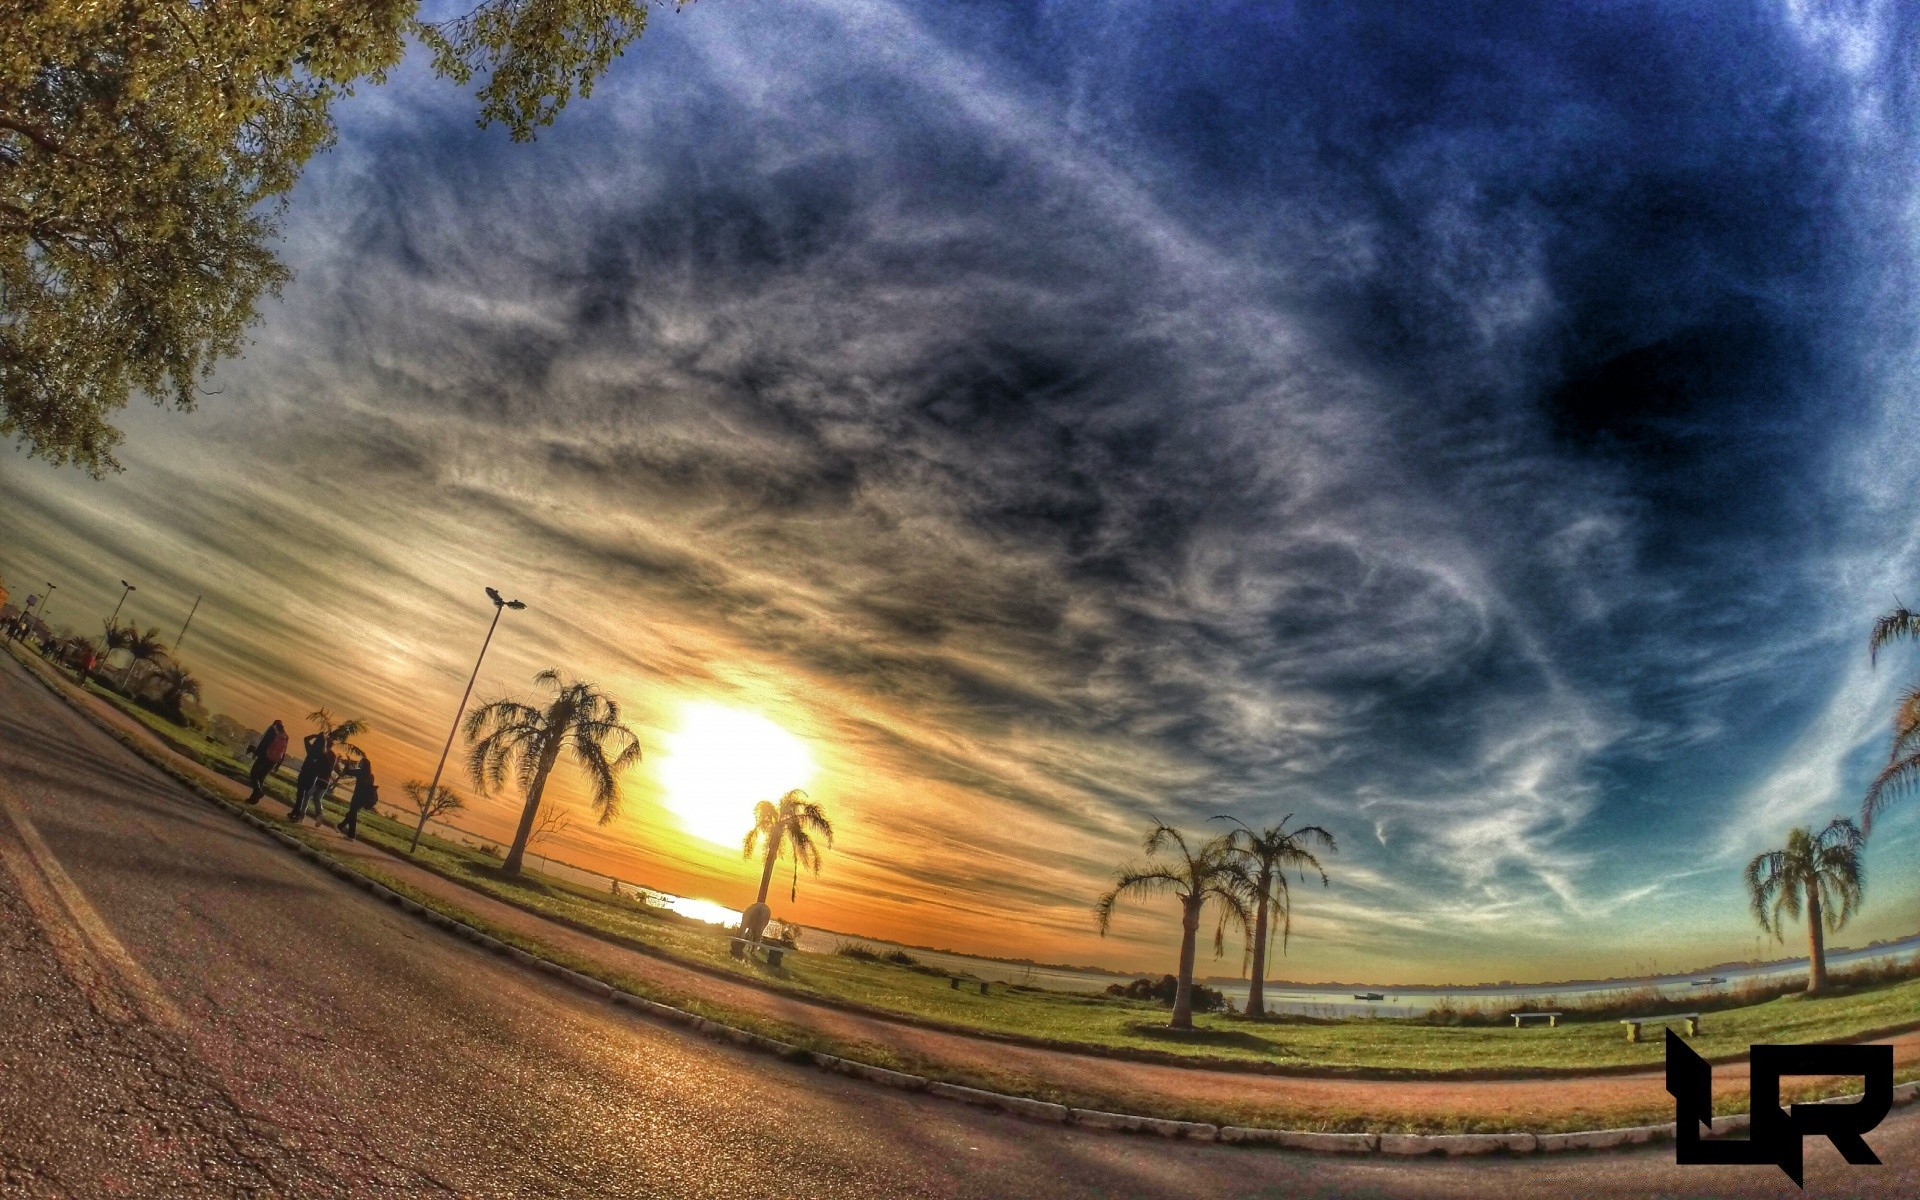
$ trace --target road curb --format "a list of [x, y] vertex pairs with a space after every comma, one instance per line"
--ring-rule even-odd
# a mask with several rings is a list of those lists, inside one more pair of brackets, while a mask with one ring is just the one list
[[[57, 686], [49, 686], [54, 695], [75, 712], [203, 800], [240, 819], [325, 870], [416, 919], [594, 997], [743, 1048], [902, 1091], [922, 1093], [1031, 1120], [1093, 1130], [1318, 1153], [1448, 1157], [1496, 1153], [1523, 1154], [1610, 1150], [1672, 1139], [1676, 1128], [1673, 1123], [1576, 1132], [1427, 1134], [1312, 1131], [1233, 1126], [1076, 1108], [1048, 1101], [945, 1082], [814, 1051], [638, 995], [511, 944], [405, 896], [318, 849], [239, 802], [220, 795], [153, 749], [104, 721]], [[1714, 1118], [1710, 1137], [1746, 1130], [1751, 1121], [1747, 1113]], [[1920, 1079], [1895, 1086], [1893, 1104], [1904, 1107], [1920, 1096]], [[1861, 1096], [1830, 1097], [1829, 1103], [1848, 1103]], [[48, 682], [28, 663], [29, 674]]]

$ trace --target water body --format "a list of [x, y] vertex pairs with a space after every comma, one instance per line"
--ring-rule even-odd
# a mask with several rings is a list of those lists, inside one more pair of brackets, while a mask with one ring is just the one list
[[[1395, 987], [1384, 985], [1268, 985], [1265, 999], [1270, 1011], [1331, 1018], [1363, 1016], [1404, 1017], [1420, 1016], [1442, 1004], [1504, 1009], [1598, 1000], [1608, 994], [1652, 988], [1672, 1010], [1685, 1011], [1689, 1002], [1754, 981], [1774, 981], [1804, 976], [1808, 960], [1800, 958], [1742, 966], [1725, 966], [1706, 972], [1621, 978], [1554, 985], [1495, 985], [1435, 987]], [[805, 929], [797, 943], [801, 952], [831, 954], [844, 942], [858, 942], [882, 951], [902, 949], [924, 964], [957, 974], [996, 982], [1067, 992], [1097, 992], [1138, 975], [1015, 962], [908, 946], [886, 940]], [[678, 896], [622, 881], [620, 890], [643, 895], [648, 903], [696, 920], [730, 927], [738, 924], [740, 913], [710, 900]], [[1830, 952], [1827, 963], [1831, 971], [1920, 953], [1920, 933], [1903, 940], [1874, 947]], [[534, 848], [528, 854], [541, 873], [600, 890], [611, 890], [614, 877], [540, 857]], [[1238, 1007], [1245, 1006], [1249, 985], [1247, 980], [1206, 980]], [[474, 834], [434, 821], [428, 827], [438, 835], [473, 845]], [[1381, 1001], [1356, 1000], [1355, 993], [1380, 992]], [[1693, 986], [1710, 975], [1725, 981], [1711, 986]]]

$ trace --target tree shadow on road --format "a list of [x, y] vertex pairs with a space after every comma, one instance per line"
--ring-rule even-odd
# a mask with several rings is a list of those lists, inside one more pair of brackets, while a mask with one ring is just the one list
[[1133, 1035], [1156, 1041], [1181, 1045], [1238, 1049], [1284, 1057], [1293, 1056], [1284, 1044], [1276, 1040], [1246, 1032], [1200, 1028], [1181, 1030], [1173, 1029], [1163, 1024], [1136, 1022], [1125, 1027]]

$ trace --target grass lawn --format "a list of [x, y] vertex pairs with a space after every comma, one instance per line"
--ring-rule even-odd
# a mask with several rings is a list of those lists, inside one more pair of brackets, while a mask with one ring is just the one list
[[[1663, 1061], [1663, 1045], [1654, 1029], [1641, 1044], [1628, 1043], [1618, 1020], [1570, 1020], [1557, 1027], [1435, 1026], [1416, 1019], [1345, 1019], [1275, 1018], [1259, 1022], [1215, 1013], [1199, 1015], [1191, 1034], [1166, 1029], [1167, 1009], [1149, 1002], [992, 984], [984, 997], [970, 978], [956, 990], [948, 973], [925, 967], [866, 962], [832, 954], [788, 954], [779, 968], [731, 959], [725, 931], [534, 872], [515, 880], [500, 877], [496, 858], [428, 836], [413, 861], [430, 870], [531, 911], [564, 918], [673, 956], [793, 994], [822, 997], [959, 1028], [1101, 1049], [1154, 1052], [1306, 1070], [1375, 1075], [1487, 1074], [1639, 1066], [1657, 1068]], [[1920, 1022], [1920, 979], [1812, 1000], [1790, 997], [1707, 1014], [1692, 1045], [1709, 1059], [1744, 1055], [1751, 1043], [1840, 1040]], [[394, 821], [377, 817], [362, 819], [362, 839], [404, 850], [412, 830]]]
[[[950, 974], [930, 968], [862, 961], [831, 954], [790, 954], [779, 969], [731, 958], [726, 931], [533, 871], [513, 880], [499, 876], [497, 858], [429, 834], [412, 861], [463, 885], [543, 915], [560, 917], [673, 957], [782, 990], [964, 1029], [1102, 1050], [1163, 1054], [1306, 1071], [1391, 1076], [1502, 1074], [1661, 1065], [1664, 1051], [1656, 1029], [1640, 1044], [1628, 1043], [1616, 1019], [1568, 1020], [1558, 1027], [1440, 1026], [1417, 1019], [1245, 1019], [1204, 1013], [1189, 1034], [1165, 1029], [1166, 1010], [1153, 1003], [993, 984], [984, 997], [970, 978], [955, 990]], [[1870, 986], [1813, 1000], [1791, 997], [1708, 1013], [1692, 1046], [1708, 1058], [1738, 1057], [1757, 1042], [1796, 1043], [1850, 1039], [1920, 1023], [1920, 979]], [[101, 688], [88, 688], [209, 769], [242, 779], [246, 768], [222, 746]], [[403, 853], [413, 833], [401, 810], [362, 817], [362, 839]], [[290, 799], [291, 783], [284, 775], [272, 781], [275, 794]], [[794, 1029], [778, 1035], [806, 1042]]]

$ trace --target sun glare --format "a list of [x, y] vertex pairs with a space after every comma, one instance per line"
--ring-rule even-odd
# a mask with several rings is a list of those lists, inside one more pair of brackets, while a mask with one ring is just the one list
[[664, 802], [686, 832], [717, 845], [737, 847], [753, 824], [753, 808], [759, 800], [776, 800], [789, 789], [806, 787], [817, 770], [805, 743], [762, 716], [709, 703], [686, 704], [679, 730], [667, 737], [667, 751], [656, 773], [664, 788]]

